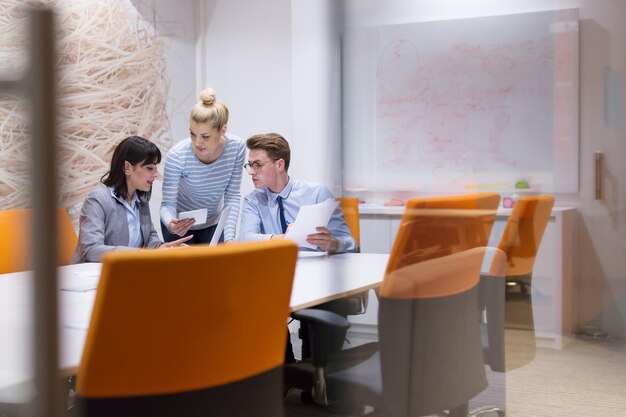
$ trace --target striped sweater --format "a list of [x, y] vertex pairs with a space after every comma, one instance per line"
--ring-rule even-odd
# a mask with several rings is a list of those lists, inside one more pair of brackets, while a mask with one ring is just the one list
[[163, 197], [160, 212], [161, 221], [166, 225], [181, 212], [186, 211], [207, 208], [207, 218], [205, 223], [192, 226], [191, 230], [203, 229], [218, 223], [220, 211], [226, 206], [230, 207], [229, 217], [225, 225], [224, 234], [225, 240], [236, 239], [236, 227], [240, 209], [240, 188], [246, 149], [244, 141], [239, 137], [226, 133], [226, 143], [224, 151], [214, 162], [207, 164], [200, 161], [194, 154], [190, 137], [175, 144], [168, 152], [165, 159], [163, 190]]

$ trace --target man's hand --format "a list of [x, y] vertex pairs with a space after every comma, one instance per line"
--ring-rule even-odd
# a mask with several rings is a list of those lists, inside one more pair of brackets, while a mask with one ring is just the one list
[[196, 221], [192, 218], [188, 219], [181, 219], [183, 220], [176, 219], [172, 219], [168, 225], [168, 229], [170, 232], [179, 236], [183, 236], [187, 233], [189, 229]]
[[333, 253], [337, 251], [339, 246], [338, 240], [332, 236], [331, 232], [325, 227], [316, 227], [317, 233], [308, 235], [306, 241], [310, 244], [314, 245], [320, 248], [320, 249], [329, 253]]

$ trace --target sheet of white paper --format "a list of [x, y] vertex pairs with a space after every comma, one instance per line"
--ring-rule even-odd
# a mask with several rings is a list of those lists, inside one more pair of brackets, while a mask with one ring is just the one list
[[338, 207], [338, 202], [333, 199], [329, 199], [321, 203], [301, 207], [294, 222], [286, 233], [285, 238], [295, 241], [299, 247], [303, 247], [315, 249], [316, 247], [306, 242], [306, 236], [317, 233], [316, 227], [325, 227], [327, 226], [333, 212]]
[[207, 218], [207, 210], [208, 209], [204, 208], [203, 209], [193, 210], [179, 213], [179, 219], [187, 219], [191, 218], [195, 219], [195, 224], [202, 224], [206, 222]]

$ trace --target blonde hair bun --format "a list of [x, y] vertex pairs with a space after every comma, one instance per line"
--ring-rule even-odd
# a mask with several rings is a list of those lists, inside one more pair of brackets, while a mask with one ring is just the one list
[[206, 88], [199, 93], [200, 102], [197, 102], [193, 107], [190, 114], [190, 121], [193, 121], [197, 123], [210, 123], [215, 128], [220, 129], [228, 123], [229, 112], [225, 104], [216, 100], [216, 92], [211, 88]]
[[212, 106], [215, 104], [216, 100], [216, 95], [215, 91], [211, 88], [207, 88], [207, 89], [202, 90], [199, 97], [201, 101], [204, 106]]

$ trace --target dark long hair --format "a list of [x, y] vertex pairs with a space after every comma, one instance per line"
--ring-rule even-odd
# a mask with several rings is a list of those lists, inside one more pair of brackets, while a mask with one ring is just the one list
[[[159, 164], [161, 160], [161, 152], [155, 144], [144, 138], [137, 136], [130, 136], [121, 141], [117, 146], [112, 156], [110, 170], [101, 178], [101, 182], [106, 185], [114, 188], [114, 193], [121, 198], [126, 198], [128, 193], [124, 168], [126, 160], [132, 165], [141, 164], [140, 166], [151, 164]], [[137, 190], [138, 196], [142, 196], [147, 193]]]

